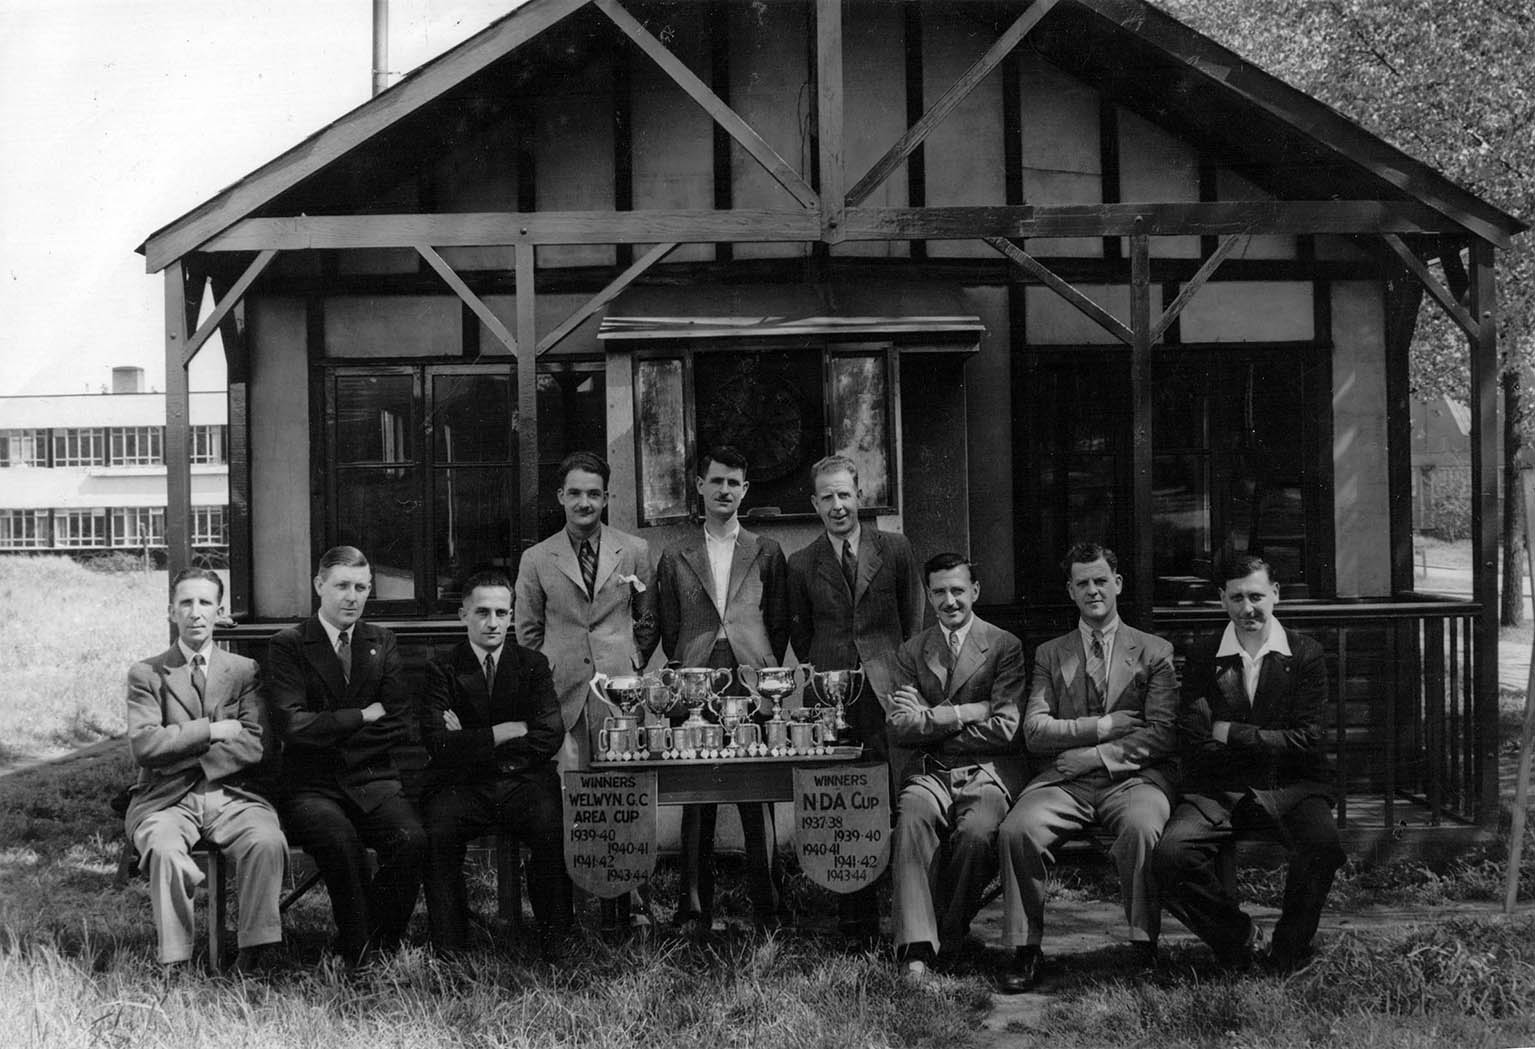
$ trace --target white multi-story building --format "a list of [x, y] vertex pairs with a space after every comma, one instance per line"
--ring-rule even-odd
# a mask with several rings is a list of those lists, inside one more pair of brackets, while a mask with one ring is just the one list
[[[135, 367], [114, 368], [112, 393], [0, 397], [0, 552], [135, 550], [163, 548], [165, 541], [166, 469], [164, 462], [165, 394], [143, 392], [143, 370]], [[193, 392], [190, 397], [192, 500], [191, 542], [199, 550], [223, 552], [227, 547], [228, 460], [225, 392]]]

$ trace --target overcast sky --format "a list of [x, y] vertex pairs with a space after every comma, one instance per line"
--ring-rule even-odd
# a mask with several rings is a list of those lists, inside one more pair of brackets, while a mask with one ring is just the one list
[[[149, 386], [163, 390], [163, 277], [147, 275], [136, 248], [147, 236], [370, 97], [372, 0], [0, 0], [0, 395], [85, 392], [107, 384], [114, 364], [142, 365]], [[459, 42], [517, 5], [520, 0], [390, 0], [390, 69], [401, 74]], [[224, 372], [216, 345], [193, 364], [193, 389], [223, 388]]]

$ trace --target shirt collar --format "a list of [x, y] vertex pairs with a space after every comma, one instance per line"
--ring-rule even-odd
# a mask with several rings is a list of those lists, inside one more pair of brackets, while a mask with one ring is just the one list
[[861, 526], [855, 525], [854, 530], [845, 537], [835, 536], [830, 533], [826, 533], [833, 546], [834, 553], [840, 561], [844, 544], [850, 544], [853, 552], [856, 557], [860, 550], [861, 536]]
[[940, 623], [939, 627], [944, 636], [945, 641], [947, 645], [951, 636], [958, 636], [958, 646], [951, 645], [951, 650], [962, 647], [976, 621], [973, 613], [967, 620], [964, 625], [952, 631]]
[[200, 648], [195, 650], [187, 646], [185, 642], [178, 637], [177, 644], [181, 651], [187, 664], [191, 665], [195, 655], [202, 655], [205, 663], [211, 665], [211, 654], [215, 646], [211, 638]]
[[600, 544], [602, 533], [602, 527], [599, 521], [597, 529], [585, 540], [579, 539], [566, 527], [565, 533], [573, 551], [578, 555], [583, 541], [591, 542], [594, 552], [600, 551]]
[[[1260, 660], [1270, 652], [1286, 656], [1292, 655], [1285, 630], [1276, 617], [1270, 617], [1268, 634], [1262, 646], [1255, 656], [1251, 657], [1254, 661]], [[1228, 622], [1216, 654], [1216, 658], [1247, 655], [1237, 639], [1234, 624]]]
[[[332, 650], [338, 646], [341, 629], [330, 623], [324, 616], [317, 613], [316, 617], [327, 634]], [[355, 641], [356, 622], [351, 627], [346, 628], [350, 633], [350, 638]]]
[[506, 643], [494, 650], [486, 649], [471, 641], [470, 646], [475, 651], [477, 665], [482, 668], [486, 657], [490, 656], [498, 670], [499, 665]]
[[707, 527], [703, 528], [706, 543], [728, 544], [734, 545], [738, 538], [740, 527], [739, 518], [733, 518], [731, 527], [724, 537], [717, 539]]
[[[1105, 627], [1097, 628], [1105, 643], [1111, 645], [1116, 634], [1121, 624], [1121, 619], [1116, 615]], [[1083, 620], [1079, 619], [1079, 631], [1085, 645], [1090, 643], [1095, 628], [1092, 627]]]

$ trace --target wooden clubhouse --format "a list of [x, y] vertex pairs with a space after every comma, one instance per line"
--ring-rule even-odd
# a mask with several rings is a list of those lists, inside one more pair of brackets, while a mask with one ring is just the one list
[[[484, 561], [515, 570], [519, 551], [560, 526], [553, 466], [573, 448], [602, 449], [613, 466], [611, 521], [661, 545], [690, 523], [692, 454], [699, 443], [734, 442], [753, 459], [749, 525], [795, 549], [816, 534], [804, 467], [832, 450], [858, 459], [870, 518], [910, 536], [920, 556], [958, 548], [980, 562], [983, 614], [1035, 643], [1068, 625], [1070, 608], [1055, 561], [1075, 537], [1101, 538], [1122, 555], [1126, 618], [1181, 642], [1224, 621], [1203, 574], [1224, 550], [1261, 551], [1285, 582], [1282, 618], [1321, 637], [1330, 652], [1342, 823], [1357, 852], [1458, 844], [1496, 829], [1498, 427], [1495, 258], [1526, 225], [1140, 0], [532, 0], [146, 239], [147, 270], [165, 275], [170, 565], [189, 562], [188, 364], [215, 330], [229, 360], [231, 643], [260, 653], [264, 637], [312, 611], [311, 566], [335, 543], [360, 545], [376, 566], [372, 619], [389, 622], [418, 662], [458, 637], [456, 578]], [[1413, 592], [1408, 348], [1425, 291], [1465, 330], [1472, 378], [1473, 599], [1453, 600]], [[198, 316], [207, 281], [217, 306]]]

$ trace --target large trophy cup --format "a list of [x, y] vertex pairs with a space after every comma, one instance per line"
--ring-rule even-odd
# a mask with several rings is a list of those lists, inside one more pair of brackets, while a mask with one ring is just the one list
[[846, 670], [814, 670], [809, 677], [810, 689], [816, 699], [822, 722], [829, 737], [828, 744], [841, 740], [850, 726], [845, 717], [846, 706], [857, 699], [861, 692], [864, 675], [862, 669]]
[[785, 719], [783, 701], [807, 682], [813, 667], [807, 663], [796, 667], [772, 667], [756, 668], [743, 665], [739, 671], [742, 681], [751, 692], [763, 700], [758, 709], [769, 710], [771, 717], [763, 728], [766, 735], [765, 747], [771, 751], [787, 748], [789, 736], [788, 723]]
[[703, 717], [704, 708], [712, 706], [722, 692], [729, 687], [734, 675], [729, 668], [692, 667], [663, 671], [663, 682], [676, 689], [678, 698], [688, 707], [688, 719], [672, 734], [694, 744], [686, 750], [713, 750], [722, 745], [724, 733], [722, 727], [709, 722]]
[[612, 677], [598, 671], [590, 683], [591, 692], [616, 713], [604, 719], [598, 734], [598, 753], [612, 760], [614, 756], [632, 755], [645, 749], [641, 742], [640, 713], [648, 701], [653, 679], [640, 676], [620, 676]]

